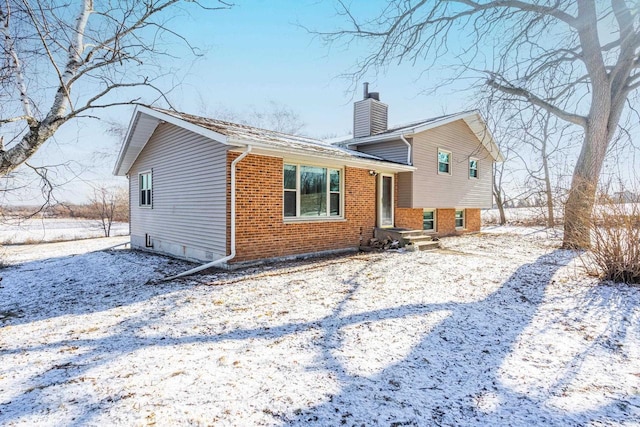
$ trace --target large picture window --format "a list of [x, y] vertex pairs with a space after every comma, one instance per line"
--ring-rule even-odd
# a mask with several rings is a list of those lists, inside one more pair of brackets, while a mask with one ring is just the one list
[[289, 218], [338, 217], [342, 215], [341, 208], [342, 191], [341, 170], [315, 166], [284, 164], [283, 191], [284, 217]]
[[152, 207], [152, 171], [147, 172], [143, 172], [138, 175], [139, 187], [139, 206], [144, 207]]

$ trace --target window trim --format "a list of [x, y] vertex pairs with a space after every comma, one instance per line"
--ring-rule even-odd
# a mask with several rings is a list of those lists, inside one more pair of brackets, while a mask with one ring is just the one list
[[[454, 213], [454, 225], [456, 230], [462, 230], [466, 229], [466, 209], [462, 208], [455, 208]], [[458, 226], [456, 222], [458, 218], [456, 217], [457, 212], [462, 212], [462, 226]]]
[[[387, 173], [379, 173], [378, 175], [376, 192], [378, 197], [377, 210], [377, 226], [380, 228], [393, 228], [395, 224], [395, 207], [396, 203], [395, 198], [395, 174]], [[383, 186], [383, 181], [385, 177], [387, 178], [391, 178], [391, 192], [390, 196], [391, 210], [391, 215], [390, 224], [383, 224], [382, 220], [383, 206], [383, 196], [382, 192]]]
[[[452, 168], [453, 158], [452, 153], [451, 151], [440, 148], [438, 148], [437, 151], [436, 161], [437, 171], [438, 175], [447, 175], [451, 176], [452, 174]], [[449, 158], [448, 167], [448, 172], [441, 172], [439, 166], [441, 162], [440, 161], [440, 153], [444, 153], [448, 154]]]
[[[433, 208], [424, 208], [423, 211], [423, 231], [427, 232], [428, 233], [437, 233], [437, 209]], [[424, 226], [424, 212], [433, 212], [433, 218], [432, 220], [433, 224], [433, 228], [431, 229], [425, 229]]]
[[[338, 166], [308, 162], [290, 161], [284, 160], [282, 167], [282, 218], [285, 223], [327, 221], [345, 221], [345, 168], [342, 166]], [[326, 202], [327, 216], [300, 216], [300, 191], [301, 185], [300, 171], [302, 166], [313, 167], [317, 167], [326, 169]], [[288, 165], [296, 167], [296, 187], [295, 191], [296, 197], [296, 216], [285, 216], [284, 192], [289, 191], [293, 192], [294, 190], [284, 188], [284, 168]], [[340, 215], [330, 215], [330, 195], [337, 192], [330, 190], [330, 170], [335, 170], [339, 171], [340, 177], [340, 185], [339, 189], [340, 199]]]
[[[478, 159], [474, 157], [470, 157], [469, 159], [468, 168], [468, 178], [471, 179], [479, 179], [479, 159]], [[474, 170], [471, 168], [471, 162], [474, 161], [476, 162], [476, 166], [475, 170], [476, 172], [476, 176], [472, 176], [470, 171]]]
[[[153, 168], [148, 170], [142, 171], [138, 173], [138, 207], [142, 208], [149, 209], [153, 208], [153, 199], [154, 201], [153, 192]], [[149, 175], [150, 188], [143, 190], [142, 187], [142, 183], [141, 176], [144, 175]], [[150, 200], [149, 203], [142, 204], [142, 191], [149, 191]]]

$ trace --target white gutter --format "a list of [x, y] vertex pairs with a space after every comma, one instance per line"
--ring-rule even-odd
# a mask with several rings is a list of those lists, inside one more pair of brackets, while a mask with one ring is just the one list
[[402, 141], [406, 144], [408, 149], [407, 156], [407, 163], [408, 165], [412, 165], [411, 158], [411, 145], [407, 140], [403, 134], [401, 134], [400, 137]]
[[176, 275], [162, 279], [163, 282], [190, 275], [226, 262], [236, 257], [236, 190], [236, 165], [250, 153], [252, 149], [252, 145], [247, 145], [245, 151], [231, 163], [231, 199], [230, 203], [231, 207], [231, 222], [230, 226], [231, 230], [231, 252], [229, 255], [214, 261], [202, 265]]

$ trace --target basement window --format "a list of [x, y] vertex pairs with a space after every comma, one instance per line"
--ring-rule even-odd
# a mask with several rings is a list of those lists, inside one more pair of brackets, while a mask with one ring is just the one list
[[138, 177], [139, 187], [139, 206], [144, 207], [152, 207], [152, 172], [150, 171], [139, 173]]
[[423, 230], [428, 231], [436, 231], [436, 214], [434, 209], [424, 209], [423, 214]]
[[456, 210], [455, 213], [455, 225], [456, 229], [463, 229], [465, 226], [465, 210]]
[[341, 217], [342, 213], [342, 170], [316, 166], [285, 164], [283, 179], [283, 211], [285, 218], [291, 218], [310, 219], [314, 218]]
[[438, 174], [451, 174], [451, 152], [440, 149], [438, 149]]

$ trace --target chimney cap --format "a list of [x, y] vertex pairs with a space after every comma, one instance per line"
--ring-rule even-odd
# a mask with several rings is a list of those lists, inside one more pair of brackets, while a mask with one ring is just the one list
[[379, 92], [369, 92], [369, 82], [364, 82], [363, 85], [363, 99], [370, 99], [368, 98], [374, 99], [378, 101], [380, 101], [380, 99]]

